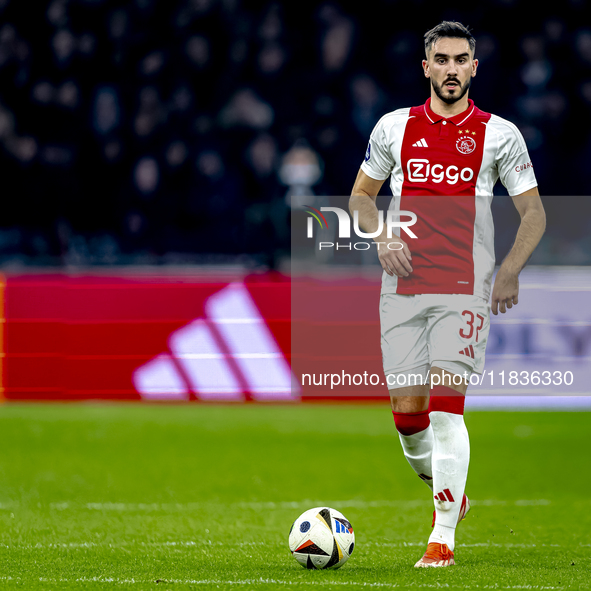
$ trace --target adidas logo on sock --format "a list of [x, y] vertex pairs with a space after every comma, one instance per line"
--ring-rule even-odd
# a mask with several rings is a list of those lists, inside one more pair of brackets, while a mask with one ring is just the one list
[[240, 283], [233, 283], [209, 297], [205, 305], [205, 317], [196, 319], [175, 331], [168, 338], [168, 352], [162, 353], [135, 370], [132, 377], [133, 384], [143, 399], [170, 400], [188, 400], [195, 398], [206, 400], [244, 400], [245, 396], [255, 400], [292, 400], [299, 396], [299, 386], [292, 373], [290, 366], [245, 286]]
[[411, 145], [415, 146], [413, 147], [428, 147], [426, 140], [423, 138]]
[[473, 359], [475, 358], [475, 355], [474, 350], [472, 345], [471, 345], [468, 347], [464, 348], [464, 350], [459, 351], [459, 354], [465, 355]]
[[455, 501], [449, 489], [447, 488], [441, 492], [434, 496], [435, 499], [440, 501], [444, 501], [455, 502]]

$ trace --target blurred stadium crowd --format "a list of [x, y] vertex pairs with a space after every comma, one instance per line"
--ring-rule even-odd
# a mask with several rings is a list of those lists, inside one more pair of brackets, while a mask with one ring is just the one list
[[[444, 19], [457, 19], [473, 28], [480, 68], [470, 93], [479, 107], [510, 119], [520, 127], [527, 140], [543, 195], [588, 195], [588, 163], [591, 159], [591, 32], [584, 0], [563, 0], [555, 10], [516, 0], [493, 0], [456, 4], [378, 0], [366, 6], [341, 2], [249, 2], [238, 0], [134, 0], [124, 3], [107, 0], [52, 0], [46, 3], [0, 0], [0, 160], [4, 206], [0, 226], [0, 259], [2, 263], [87, 265], [92, 264], [212, 262], [243, 260], [273, 267], [289, 250], [288, 198], [294, 194], [349, 194], [373, 126], [389, 110], [424, 103], [430, 90], [421, 70], [424, 32]], [[582, 197], [574, 212], [569, 200], [547, 198], [549, 233], [536, 256], [536, 262], [591, 264], [591, 208]], [[495, 199], [496, 216], [516, 217], [509, 198]], [[512, 234], [496, 223], [502, 245]]]

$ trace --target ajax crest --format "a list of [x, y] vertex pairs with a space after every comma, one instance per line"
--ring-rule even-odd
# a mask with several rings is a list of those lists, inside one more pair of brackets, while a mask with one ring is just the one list
[[459, 152], [465, 154], [470, 154], [475, 150], [476, 146], [476, 142], [472, 137], [468, 136], [461, 136], [456, 142], [456, 147]]

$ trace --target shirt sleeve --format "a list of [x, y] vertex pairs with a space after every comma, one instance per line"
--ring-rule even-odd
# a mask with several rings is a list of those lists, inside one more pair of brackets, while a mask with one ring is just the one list
[[361, 165], [363, 172], [375, 180], [386, 180], [390, 175], [394, 166], [394, 160], [386, 136], [384, 124], [384, 117], [376, 125], [370, 136], [370, 139], [367, 148], [364, 161]]
[[537, 186], [537, 181], [535, 176], [532, 162], [527, 149], [525, 141], [521, 133], [514, 125], [510, 125], [504, 134], [504, 140], [500, 144], [497, 163], [500, 180], [507, 190], [510, 196], [518, 195]]

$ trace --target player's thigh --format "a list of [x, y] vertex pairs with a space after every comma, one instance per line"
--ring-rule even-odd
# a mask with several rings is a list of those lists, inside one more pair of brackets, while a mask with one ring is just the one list
[[381, 346], [384, 372], [389, 390], [405, 389], [424, 385], [427, 379], [429, 366], [429, 353], [427, 343], [427, 319], [418, 296], [408, 296], [397, 294], [382, 294], [380, 300]]
[[[430, 370], [429, 378], [431, 386], [435, 387], [441, 385], [451, 389], [461, 395], [465, 395], [469, 384], [469, 377], [471, 373], [466, 365], [462, 363], [440, 360], [436, 360]], [[447, 367], [449, 369], [443, 369], [440, 365]]]
[[469, 378], [472, 373], [481, 374], [484, 368], [486, 346], [490, 327], [490, 306], [485, 300], [476, 296], [460, 294], [447, 294], [438, 296], [438, 303], [430, 309], [428, 335], [431, 364], [453, 374], [463, 374]]

